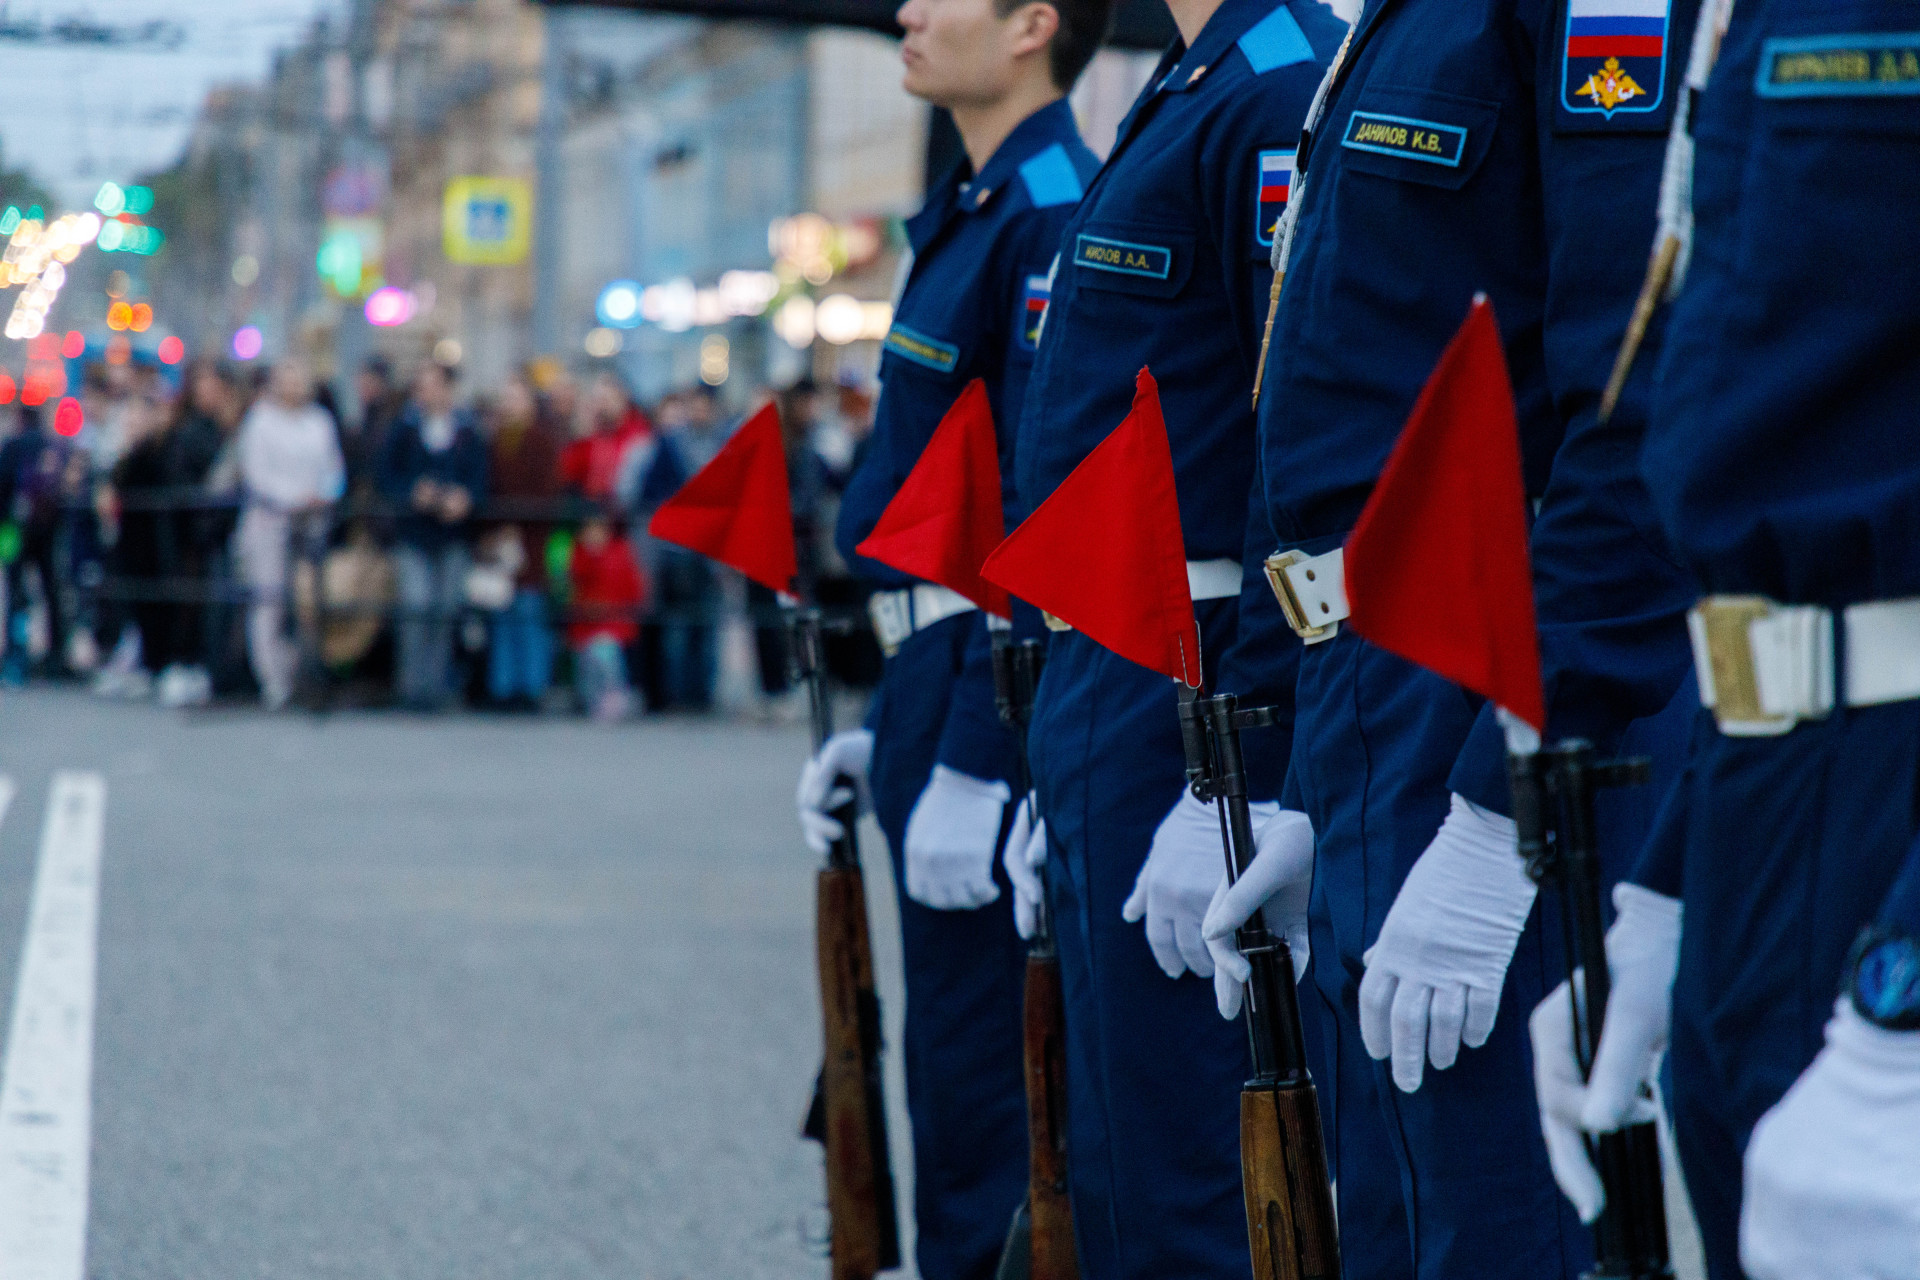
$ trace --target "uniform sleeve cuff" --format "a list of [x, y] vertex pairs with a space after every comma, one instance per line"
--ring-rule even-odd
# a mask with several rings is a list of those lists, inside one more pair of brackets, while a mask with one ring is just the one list
[[1511, 816], [1511, 796], [1507, 773], [1505, 737], [1492, 703], [1483, 706], [1450, 774], [1449, 786], [1452, 791], [1482, 809], [1504, 816]]
[[1907, 858], [1883, 907], [1879, 923], [1898, 929], [1909, 936], [1920, 938], [1920, 836], [1910, 845]]

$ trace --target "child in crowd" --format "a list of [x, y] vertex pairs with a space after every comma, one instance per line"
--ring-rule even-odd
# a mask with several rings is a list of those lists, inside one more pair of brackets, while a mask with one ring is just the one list
[[572, 551], [569, 569], [572, 597], [569, 643], [574, 655], [577, 690], [588, 712], [597, 720], [610, 721], [624, 718], [632, 711], [633, 699], [626, 664], [626, 650], [639, 634], [638, 614], [647, 590], [631, 547], [612, 515], [602, 510], [589, 517], [581, 526]]

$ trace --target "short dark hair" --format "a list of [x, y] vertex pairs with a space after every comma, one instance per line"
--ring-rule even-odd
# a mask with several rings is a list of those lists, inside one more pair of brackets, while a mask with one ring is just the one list
[[[1055, 86], [1063, 91], [1071, 90], [1111, 31], [1117, 0], [1040, 0], [1056, 10], [1059, 20], [1058, 30], [1048, 50], [1050, 74]], [[1003, 18], [1030, 0], [996, 0], [995, 9]]]

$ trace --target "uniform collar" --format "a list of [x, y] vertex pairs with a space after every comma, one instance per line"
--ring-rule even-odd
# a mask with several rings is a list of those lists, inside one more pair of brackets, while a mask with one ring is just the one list
[[1168, 59], [1177, 59], [1171, 71], [1161, 79], [1157, 91], [1184, 92], [1205, 82], [1207, 76], [1218, 69], [1218, 64], [1231, 53], [1234, 45], [1258, 23], [1282, 5], [1274, 0], [1226, 0], [1212, 15], [1192, 46], [1182, 51], [1178, 40], [1169, 52]]
[[956, 191], [958, 211], [972, 213], [986, 208], [994, 195], [1017, 177], [1020, 167], [1050, 146], [1076, 138], [1077, 128], [1069, 102], [1063, 97], [1036, 111], [1020, 122], [995, 151], [977, 177], [960, 183]]

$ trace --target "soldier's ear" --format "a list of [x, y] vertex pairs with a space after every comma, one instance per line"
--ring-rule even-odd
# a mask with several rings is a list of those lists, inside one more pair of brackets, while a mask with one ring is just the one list
[[1043, 0], [1033, 0], [1016, 8], [1006, 16], [1013, 28], [1014, 42], [1013, 52], [1017, 57], [1045, 51], [1051, 44], [1061, 27], [1059, 11], [1054, 5]]

